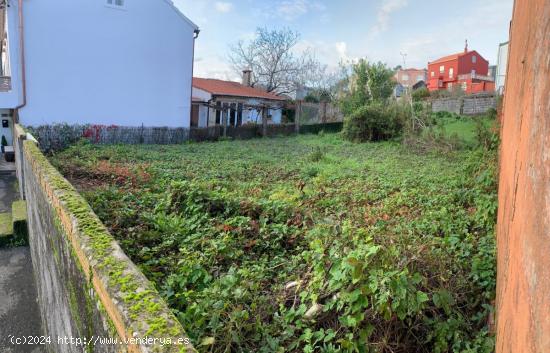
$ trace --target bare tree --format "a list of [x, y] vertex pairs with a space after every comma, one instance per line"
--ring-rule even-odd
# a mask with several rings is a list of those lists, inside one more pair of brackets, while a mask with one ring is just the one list
[[252, 86], [262, 87], [268, 92], [279, 94], [289, 94], [294, 92], [298, 84], [307, 85], [322, 70], [322, 66], [316, 59], [312, 50], [307, 50], [299, 54], [296, 49], [300, 36], [297, 32], [288, 29], [276, 30], [270, 30], [266, 28], [258, 28], [254, 39], [248, 42], [240, 41], [230, 47], [229, 59], [235, 71], [240, 74], [245, 69], [250, 69], [253, 73], [251, 82]]

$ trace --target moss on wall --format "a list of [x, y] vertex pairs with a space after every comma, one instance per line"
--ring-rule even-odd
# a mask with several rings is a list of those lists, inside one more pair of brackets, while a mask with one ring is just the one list
[[[110, 331], [114, 329], [121, 338], [136, 337], [170, 338], [174, 341], [188, 337], [179, 323], [169, 310], [152, 285], [126, 256], [87, 203], [76, 190], [48, 161], [34, 141], [24, 141], [23, 146], [25, 160], [53, 207], [53, 223], [67, 238], [71, 257], [79, 269], [86, 275], [88, 288], [75, 288], [73, 284], [69, 284], [69, 296], [70, 310], [81, 333], [92, 334], [89, 330], [93, 325], [84, 319], [75, 319], [79, 316], [89, 317], [94, 305], [98, 306]], [[129, 346], [128, 351], [145, 352], [155, 351], [164, 352], [195, 352], [192, 345]], [[87, 293], [85, 314], [77, 305], [77, 293], [82, 292]]]
[[27, 217], [26, 202], [21, 200], [12, 203], [12, 216], [14, 236], [21, 239], [26, 239], [28, 234], [27, 223]]
[[13, 227], [12, 218], [10, 213], [0, 213], [0, 238], [7, 238], [12, 236], [13, 234]]

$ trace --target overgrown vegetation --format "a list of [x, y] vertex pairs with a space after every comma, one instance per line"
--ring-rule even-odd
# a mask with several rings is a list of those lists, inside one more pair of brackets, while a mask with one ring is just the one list
[[496, 156], [494, 135], [481, 133], [482, 147], [440, 154], [430, 153], [419, 154], [397, 142], [355, 144], [345, 141], [337, 134], [168, 146], [100, 146], [82, 143], [52, 157], [52, 161], [80, 190], [129, 255], [157, 287], [202, 352], [493, 352], [494, 341], [489, 332], [495, 294]]
[[384, 105], [380, 103], [373, 103], [359, 107], [344, 120], [343, 137], [348, 140], [356, 142], [377, 141], [384, 141], [401, 135], [404, 126], [410, 118], [410, 110], [405, 105], [394, 103]]
[[340, 106], [345, 116], [343, 132], [343, 137], [351, 141], [358, 142], [387, 140], [402, 135], [403, 128], [410, 116], [410, 112], [405, 105], [394, 102], [390, 103], [389, 99], [392, 94], [395, 83], [392, 78], [393, 71], [381, 62], [371, 63], [362, 59], [358, 62], [351, 65], [351, 76], [349, 80], [350, 91], [340, 98]]
[[430, 93], [427, 87], [422, 87], [412, 92], [412, 97], [413, 101], [421, 101], [426, 99], [430, 97]]

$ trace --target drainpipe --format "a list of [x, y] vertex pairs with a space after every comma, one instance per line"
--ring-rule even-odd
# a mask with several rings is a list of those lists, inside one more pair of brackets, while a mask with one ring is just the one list
[[[190, 107], [192, 107], [193, 101], [192, 103], [193, 89], [193, 83], [194, 69], [195, 49], [195, 42], [199, 35], [200, 31], [198, 28], [194, 30], [193, 37], [192, 59], [192, 73], [191, 78], [190, 103]], [[190, 116], [190, 126], [191, 124], [191, 114]]]
[[27, 105], [26, 78], [25, 60], [24, 33], [24, 27], [23, 4], [23, 0], [18, 0], [18, 6], [19, 25], [18, 23], [19, 33], [20, 59], [21, 71], [22, 99], [22, 103], [14, 108], [15, 113], [14, 120], [19, 123], [19, 115], [18, 111], [22, 108]]

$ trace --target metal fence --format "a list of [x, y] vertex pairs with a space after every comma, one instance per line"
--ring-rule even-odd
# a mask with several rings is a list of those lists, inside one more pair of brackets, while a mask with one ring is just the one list
[[71, 125], [65, 124], [45, 125], [27, 128], [32, 135], [36, 137], [42, 150], [46, 152], [52, 152], [64, 149], [83, 139], [96, 144], [178, 144], [190, 141], [200, 142], [205, 141], [215, 141], [222, 138], [241, 139], [250, 139], [260, 137], [290, 136], [298, 133], [302, 134], [317, 133], [321, 131], [332, 132], [339, 132], [342, 128], [343, 122], [325, 122], [327, 123], [308, 124], [297, 126], [293, 124], [276, 124], [264, 126], [260, 124], [248, 124], [236, 127], [230, 126], [213, 126], [205, 128], [197, 128], [139, 127], [108, 126], [100, 125]]
[[324, 123], [339, 122], [343, 122], [343, 115], [340, 110], [337, 106], [330, 103], [323, 102], [317, 103], [300, 102], [295, 105], [296, 113], [299, 117], [299, 123], [303, 125]]

